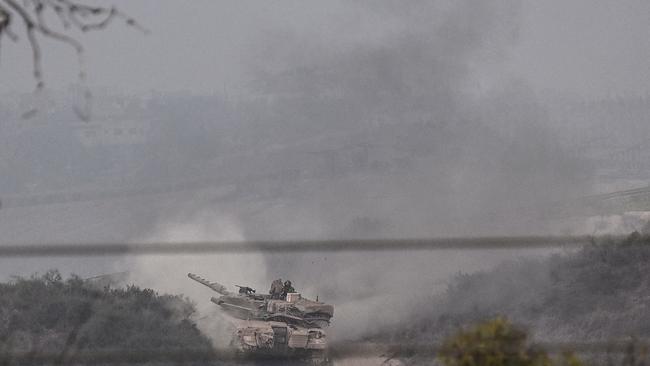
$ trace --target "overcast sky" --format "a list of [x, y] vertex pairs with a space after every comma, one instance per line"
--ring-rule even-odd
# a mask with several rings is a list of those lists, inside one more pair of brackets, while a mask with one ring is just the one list
[[[87, 47], [87, 56], [91, 85], [126, 92], [142, 93], [154, 90], [206, 94], [226, 89], [235, 93], [247, 80], [242, 64], [258, 40], [268, 31], [293, 31], [335, 42], [367, 36], [392, 25], [374, 23], [373, 15], [351, 7], [344, 1], [309, 1], [287, 0], [280, 1], [154, 0], [115, 0], [117, 4], [152, 31], [151, 35], [144, 35], [117, 22], [107, 31], [81, 37]], [[535, 89], [577, 93], [590, 97], [616, 94], [647, 94], [650, 86], [650, 2], [643, 0], [548, 0], [542, 1], [524, 0], [517, 40], [506, 56], [495, 66], [479, 65], [474, 88], [489, 88], [493, 80], [512, 77], [526, 79]], [[24, 42], [13, 46], [4, 39], [0, 70], [0, 92], [29, 91], [32, 87], [29, 53]], [[75, 56], [65, 45], [47, 43], [45, 47], [46, 79], [51, 88], [65, 88], [76, 79]]]

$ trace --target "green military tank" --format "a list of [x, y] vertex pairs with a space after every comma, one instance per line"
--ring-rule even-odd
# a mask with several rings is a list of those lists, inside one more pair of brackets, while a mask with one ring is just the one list
[[218, 305], [231, 319], [235, 329], [231, 343], [237, 352], [244, 357], [264, 357], [300, 359], [315, 365], [324, 365], [328, 363], [327, 352], [328, 343], [325, 328], [329, 325], [334, 313], [333, 305], [302, 297], [300, 293], [294, 292], [279, 294], [275, 292], [263, 295], [248, 286], [235, 286], [239, 289], [235, 292], [229, 291], [224, 285], [211, 281], [189, 272], [188, 277], [218, 293], [220, 296], [210, 298], [212, 302]]

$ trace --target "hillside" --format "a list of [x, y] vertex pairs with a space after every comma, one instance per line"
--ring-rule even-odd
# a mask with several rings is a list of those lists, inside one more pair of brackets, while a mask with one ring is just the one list
[[402, 329], [390, 335], [396, 339], [403, 337], [414, 340], [438, 340], [465, 325], [503, 315], [515, 322], [528, 328], [535, 339], [545, 341], [605, 341], [626, 339], [630, 337], [650, 338], [650, 280], [647, 275], [650, 268], [650, 238], [634, 233], [624, 240], [604, 239], [577, 251], [553, 255], [541, 260], [523, 259], [506, 263], [492, 270], [470, 274], [458, 274], [450, 283], [446, 292], [439, 296], [431, 298], [429, 305], [416, 311], [413, 319]]
[[160, 295], [149, 289], [141, 289], [133, 286], [122, 289], [97, 289], [75, 276], [65, 280], [55, 271], [51, 271], [40, 277], [16, 278], [11, 283], [0, 283], [0, 347], [5, 352], [3, 360], [21, 353], [26, 358], [25, 363], [37, 363], [38, 357], [54, 357], [54, 363], [71, 363], [79, 354], [90, 355], [106, 355], [113, 351], [128, 350], [127, 354], [118, 351], [119, 357], [139, 357], [138, 354], [150, 354], [163, 353], [156, 356], [158, 361], [171, 361], [175, 349], [193, 350], [209, 356], [212, 348], [209, 341], [189, 319], [194, 312], [194, 306], [181, 296]]

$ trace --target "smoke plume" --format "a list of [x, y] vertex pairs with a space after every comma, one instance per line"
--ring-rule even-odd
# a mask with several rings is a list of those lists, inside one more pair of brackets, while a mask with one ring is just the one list
[[[118, 265], [122, 268], [131, 268], [129, 282], [142, 287], [152, 288], [162, 293], [183, 294], [193, 301], [196, 305], [198, 313], [195, 318], [198, 327], [220, 347], [226, 347], [231, 338], [232, 327], [228, 318], [221, 313], [216, 305], [210, 301], [210, 297], [220, 295], [186, 277], [188, 273], [194, 273], [213, 281], [217, 281], [234, 292], [236, 284], [259, 286], [266, 285], [264, 258], [260, 255], [237, 255], [233, 254], [215, 255], [198, 255], [150, 256], [136, 257]], [[202, 211], [170, 218], [163, 222], [150, 234], [135, 241], [150, 242], [193, 242], [216, 241], [241, 241], [245, 239], [236, 220], [213, 212]]]

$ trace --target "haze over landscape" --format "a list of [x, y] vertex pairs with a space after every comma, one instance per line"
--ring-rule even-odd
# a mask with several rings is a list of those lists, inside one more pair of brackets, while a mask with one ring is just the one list
[[[389, 239], [482, 236], [616, 234], [643, 231], [649, 217], [642, 205], [607, 201], [601, 194], [648, 186], [650, 175], [650, 67], [650, 3], [642, 1], [439, 1], [348, 1], [304, 2], [141, 0], [116, 4], [151, 31], [147, 35], [117, 22], [101, 32], [78, 35], [86, 47], [88, 85], [93, 94], [91, 121], [81, 121], [72, 110], [82, 104], [74, 52], [52, 41], [43, 43], [46, 88], [34, 94], [30, 50], [25, 43], [3, 42], [0, 62], [0, 244], [183, 242], [238, 240]], [[359, 339], [403, 321], [430, 304], [453, 283], [468, 281], [470, 288], [503, 261], [532, 260], [544, 280], [524, 278], [517, 289], [538, 283], [550, 295], [546, 272], [574, 262], [550, 255], [571, 253], [548, 249], [518, 250], [303, 254], [0, 259], [0, 276], [28, 275], [54, 268], [86, 277], [115, 272], [129, 272], [131, 282], [163, 292], [188, 294], [203, 314], [210, 313], [209, 293], [187, 281], [186, 272], [195, 272], [230, 286], [244, 283], [265, 292], [274, 277], [291, 278], [301, 291], [338, 305], [333, 330], [338, 340]], [[460, 306], [473, 303], [459, 290], [451, 293]], [[494, 299], [484, 313], [497, 313], [503, 304]], [[495, 288], [507, 288], [497, 267]], [[452, 279], [458, 273], [475, 273], [478, 278]], [[38, 112], [27, 120], [20, 117], [33, 106]], [[521, 274], [523, 269], [512, 263], [507, 272]], [[536, 321], [550, 329], [553, 322], [542, 317]]]

